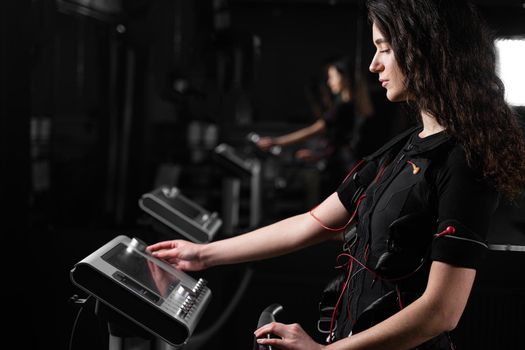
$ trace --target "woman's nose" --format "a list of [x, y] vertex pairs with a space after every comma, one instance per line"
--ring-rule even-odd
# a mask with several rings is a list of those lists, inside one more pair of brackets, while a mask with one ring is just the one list
[[372, 73], [377, 73], [382, 70], [382, 65], [378, 62], [377, 57], [375, 54], [370, 64], [369, 69]]

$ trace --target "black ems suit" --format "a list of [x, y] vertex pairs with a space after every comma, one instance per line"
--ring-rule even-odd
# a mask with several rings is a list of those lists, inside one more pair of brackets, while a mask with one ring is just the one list
[[[344, 279], [348, 281], [341, 304], [337, 309], [337, 322], [334, 331], [335, 339], [340, 339], [368, 328], [392, 315], [421, 296], [427, 284], [430, 266], [433, 260], [461, 267], [476, 269], [487, 251], [485, 240], [489, 225], [489, 220], [496, 208], [498, 200], [498, 193], [481, 178], [480, 174], [467, 165], [463, 148], [444, 131], [424, 138], [418, 136], [422, 129], [418, 127], [407, 131], [389, 142], [378, 151], [365, 159], [364, 163], [339, 186], [337, 194], [349, 213], [357, 212], [356, 224], [345, 232], [345, 253], [339, 258], [347, 264]], [[444, 334], [421, 345], [416, 349], [450, 349], [448, 334]]]

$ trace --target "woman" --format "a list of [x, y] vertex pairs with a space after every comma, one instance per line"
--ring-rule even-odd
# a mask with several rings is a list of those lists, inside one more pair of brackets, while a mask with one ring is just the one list
[[[525, 186], [525, 145], [515, 117], [504, 101], [503, 87], [496, 75], [493, 43], [474, 8], [465, 1], [415, 0], [375, 0], [367, 2], [376, 52], [369, 69], [377, 74], [389, 100], [393, 102], [404, 101], [417, 111], [421, 125], [398, 136], [364, 161], [329, 198], [312, 211], [228, 240], [202, 245], [179, 241], [163, 242], [150, 247], [151, 251], [182, 269], [197, 270], [210, 266], [266, 258], [282, 254], [329, 239], [339, 229], [344, 231], [344, 251], [338, 259], [345, 268], [345, 278], [333, 318], [330, 345], [315, 343], [298, 324], [271, 323], [255, 331], [259, 343], [282, 349], [454, 349], [448, 332], [455, 328], [467, 303], [479, 264], [487, 250], [485, 239], [490, 218], [496, 207], [500, 194], [514, 199]], [[270, 333], [279, 337], [270, 339], [262, 338]]]
[[311, 125], [287, 134], [276, 137], [262, 137], [256, 144], [263, 150], [267, 150], [275, 146], [287, 146], [297, 144], [318, 136], [322, 136], [319, 152], [307, 148], [299, 149], [294, 156], [298, 159], [308, 162], [324, 161], [324, 169], [321, 187], [326, 194], [332, 193], [337, 187], [348, 171], [364, 155], [355, 155], [355, 147], [358, 143], [359, 129], [365, 118], [372, 114], [372, 109], [369, 97], [364, 92], [364, 86], [360, 86], [359, 91], [355, 91], [359, 98], [358, 100], [354, 94], [353, 79], [351, 79], [351, 65], [347, 59], [338, 59], [327, 64], [327, 84], [334, 99], [332, 106], [324, 112], [320, 112], [319, 118]]

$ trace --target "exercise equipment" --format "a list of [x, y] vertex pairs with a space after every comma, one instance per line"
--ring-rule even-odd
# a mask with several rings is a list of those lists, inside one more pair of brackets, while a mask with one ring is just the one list
[[139, 200], [139, 205], [141, 209], [170, 228], [196, 243], [205, 243], [212, 240], [222, 224], [222, 220], [218, 216], [217, 212], [211, 212], [203, 208], [183, 195], [177, 187], [162, 186], [141, 196]]
[[[124, 319], [140, 327], [148, 333], [178, 349], [188, 341], [204, 312], [211, 298], [211, 291], [206, 285], [206, 281], [202, 279], [196, 280], [169, 264], [150, 255], [146, 249], [146, 244], [138, 239], [120, 235], [115, 238], [76, 264], [69, 275], [74, 284], [97, 299], [106, 309], [105, 315], [110, 315], [107, 320]], [[110, 348], [114, 349], [117, 343], [110, 338]]]

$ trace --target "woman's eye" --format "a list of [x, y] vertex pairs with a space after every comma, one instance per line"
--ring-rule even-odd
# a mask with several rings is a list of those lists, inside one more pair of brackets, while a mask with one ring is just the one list
[[383, 49], [385, 50], [381, 50], [378, 52], [382, 53], [386, 53], [390, 52], [390, 49]]

